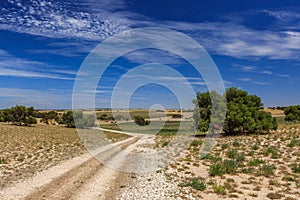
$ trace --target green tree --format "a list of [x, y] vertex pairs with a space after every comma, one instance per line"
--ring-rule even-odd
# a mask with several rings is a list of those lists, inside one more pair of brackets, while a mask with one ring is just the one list
[[137, 125], [141, 126], [145, 126], [149, 124], [150, 122], [151, 121], [145, 120], [146, 119], [140, 116], [134, 116], [134, 120]]
[[36, 119], [34, 116], [35, 111], [33, 107], [28, 107], [28, 108], [24, 106], [18, 106], [18, 105], [14, 107], [9, 108], [11, 109], [6, 109], [3, 111], [2, 112], [2, 121], [7, 122], [11, 122], [16, 125], [19, 125], [28, 126], [36, 123]]
[[296, 122], [300, 122], [300, 105], [296, 105], [298, 106], [290, 106], [285, 108], [284, 111], [285, 117], [285, 121]]
[[65, 125], [70, 128], [74, 128], [75, 126], [75, 124], [73, 116], [73, 112], [72, 111], [68, 111], [64, 113], [63, 114], [60, 120], [61, 125], [62, 124], [66, 124]]
[[42, 122], [47, 124], [57, 122], [59, 121], [59, 117], [57, 112], [53, 111], [49, 111], [51, 112], [44, 113], [41, 115], [40, 115], [42, 118]]
[[82, 111], [78, 111], [72, 112], [74, 111], [69, 111], [65, 113], [64, 113], [61, 118], [60, 123], [65, 124], [67, 127], [72, 128], [86, 128], [95, 126], [95, 122], [96, 118], [94, 115], [84, 115]]
[[197, 93], [197, 97], [193, 102], [196, 106], [193, 115], [193, 117], [195, 121], [195, 128], [201, 132], [205, 132], [209, 130], [210, 123], [214, 124], [214, 127], [211, 127], [211, 131], [213, 131], [217, 130], [222, 126], [222, 122], [225, 116], [226, 104], [224, 97], [224, 96], [220, 95], [215, 91], [210, 91], [212, 92]]
[[[196, 100], [193, 101], [196, 105], [194, 116], [195, 122], [198, 122], [197, 127], [199, 131], [204, 132], [208, 131], [210, 123], [218, 125], [221, 120], [224, 113], [226, 107], [226, 116], [223, 128], [223, 130], [226, 134], [249, 133], [259, 132], [273, 130], [277, 129], [277, 122], [275, 118], [272, 118], [271, 114], [263, 111], [261, 109], [263, 105], [260, 98], [255, 95], [250, 95], [245, 91], [233, 87], [226, 90], [225, 94], [223, 95], [218, 94], [214, 91], [210, 92], [198, 93]], [[226, 106], [224, 105], [222, 103], [222, 98], [226, 98]], [[213, 101], [216, 109], [212, 110], [212, 103]], [[212, 113], [214, 113], [215, 119], [212, 119]]]

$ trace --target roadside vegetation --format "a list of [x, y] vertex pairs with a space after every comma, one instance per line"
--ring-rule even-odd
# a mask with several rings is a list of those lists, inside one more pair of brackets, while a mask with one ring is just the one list
[[[222, 125], [220, 119], [226, 118], [225, 119], [223, 130], [219, 130], [228, 135], [236, 134], [255, 133], [269, 132], [271, 130], [276, 130], [278, 126], [276, 118], [273, 118], [270, 113], [268, 113], [262, 110], [263, 106], [261, 100], [258, 96], [254, 95], [250, 95], [245, 91], [235, 88], [228, 88], [225, 94], [221, 95], [214, 91], [201, 93], [198, 93], [196, 99], [193, 101], [195, 105], [194, 117], [195, 123], [196, 128], [201, 132], [205, 132], [209, 131], [210, 122], [214, 123], [216, 129]], [[213, 103], [217, 107], [213, 112], [212, 107]], [[214, 119], [212, 119], [212, 112], [216, 113]]]

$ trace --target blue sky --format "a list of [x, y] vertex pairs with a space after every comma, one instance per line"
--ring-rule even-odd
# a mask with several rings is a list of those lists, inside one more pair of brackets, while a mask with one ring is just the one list
[[[10, 107], [18, 104], [43, 108], [72, 108], [72, 92], [76, 74], [87, 55], [100, 43], [107, 38], [132, 28], [155, 27], [167, 28], [181, 32], [191, 37], [206, 49], [216, 64], [226, 87], [238, 87], [260, 96], [266, 106], [274, 106], [300, 104], [299, 82], [300, 72], [300, 2], [291, 0], [267, 1], [256, 0], [246, 2], [238, 0], [223, 1], [219, 0], [204, 1], [196, 0], [155, 0], [151, 1], [141, 0], [128, 1], [124, 0], [66, 0], [62, 1], [24, 0], [1, 0], [0, 6], [0, 108]], [[183, 74], [190, 82], [195, 91], [202, 91], [206, 89], [204, 80], [195, 73], [189, 64], [181, 57], [159, 50], [149, 49], [129, 53], [115, 60], [103, 75], [96, 92], [96, 107], [110, 107], [111, 94], [118, 80], [130, 69], [138, 65], [148, 63], [160, 63], [168, 65]], [[160, 104], [166, 107], [178, 107], [178, 100], [175, 94], [163, 86], [153, 84], [137, 89], [130, 101], [131, 107], [149, 107], [153, 104]], [[169, 80], [168, 74], [162, 74], [157, 78]], [[190, 100], [184, 107], [193, 107]]]

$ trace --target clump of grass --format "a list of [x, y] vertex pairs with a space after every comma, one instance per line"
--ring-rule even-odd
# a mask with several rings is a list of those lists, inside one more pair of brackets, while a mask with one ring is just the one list
[[252, 149], [248, 154], [248, 156], [254, 156], [254, 151]]
[[252, 150], [258, 150], [259, 148], [258, 142], [257, 144], [256, 142], [254, 146], [252, 146]]
[[229, 146], [229, 144], [227, 143], [225, 143], [221, 145], [221, 149], [224, 150], [228, 148]]
[[254, 197], [258, 197], [258, 195], [254, 193], [250, 193], [249, 196]]
[[206, 184], [203, 179], [202, 181], [200, 178], [200, 180], [196, 178], [193, 178], [192, 180], [183, 184], [182, 185], [182, 186], [187, 187], [191, 187], [197, 190], [204, 191], [206, 188]]
[[209, 153], [207, 154], [203, 157], [201, 158], [203, 159], [207, 159], [213, 162], [217, 162], [223, 160], [219, 157], [216, 157]]
[[224, 165], [221, 163], [217, 163], [212, 165], [211, 164], [209, 171], [209, 175], [212, 176], [217, 176], [215, 175], [221, 176], [225, 174], [226, 173], [226, 169]]
[[298, 164], [293, 164], [291, 168], [294, 173], [300, 173], [300, 165]]
[[251, 159], [253, 160], [249, 160], [248, 165], [249, 166], [259, 166], [259, 165], [264, 163], [264, 161], [260, 159]]
[[234, 174], [236, 172], [239, 165], [239, 163], [237, 161], [233, 160], [224, 160], [223, 163], [222, 163], [225, 169], [225, 172], [230, 174]]
[[279, 185], [279, 183], [277, 181], [273, 180], [269, 180], [269, 185], [272, 186]]
[[170, 142], [166, 141], [162, 143], [162, 147], [164, 147], [168, 145], [169, 143]]
[[284, 181], [288, 181], [292, 182], [296, 180], [292, 177], [290, 176], [285, 176], [281, 179]]
[[196, 146], [194, 147], [202, 145], [202, 140], [193, 140], [191, 144], [191, 146]]
[[275, 159], [279, 158], [278, 151], [275, 147], [269, 147], [264, 153], [265, 156], [269, 156], [271, 153], [271, 158]]
[[233, 159], [237, 156], [238, 152], [236, 149], [231, 149], [227, 151], [227, 157]]
[[233, 146], [236, 147], [240, 147], [240, 143], [236, 140], [233, 141]]
[[269, 199], [281, 199], [283, 196], [281, 194], [277, 193], [268, 193], [267, 196]]
[[226, 190], [225, 186], [216, 184], [212, 186], [214, 187], [213, 188], [214, 192], [220, 195], [226, 195]]
[[235, 149], [231, 149], [233, 150], [229, 150], [227, 153], [228, 158], [235, 159], [236, 159], [236, 161], [240, 162], [244, 160], [245, 158], [245, 154], [243, 153], [237, 153], [239, 152]]
[[257, 174], [260, 176], [262, 176], [269, 177], [274, 175], [274, 170], [277, 168], [273, 165], [264, 165], [260, 167]]
[[209, 175], [212, 176], [217, 176], [215, 175], [221, 176], [225, 174], [232, 174], [236, 173], [237, 170], [239, 166], [239, 162], [231, 159], [232, 160], [225, 160], [221, 162], [211, 165], [209, 171]]
[[291, 147], [300, 146], [300, 140], [296, 140], [295, 139], [291, 140], [291, 141], [288, 145], [288, 147]]

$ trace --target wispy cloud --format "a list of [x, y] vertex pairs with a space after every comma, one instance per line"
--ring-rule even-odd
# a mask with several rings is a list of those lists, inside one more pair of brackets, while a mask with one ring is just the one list
[[46, 63], [28, 60], [21, 58], [16, 57], [3, 50], [0, 49], [0, 76], [12, 76], [16, 77], [35, 78], [46, 78], [53, 79], [70, 80], [74, 80], [74, 76], [70, 76], [76, 74], [76, 72], [74, 71], [67, 70], [57, 69], [56, 70], [54, 66], [50, 66]]
[[269, 83], [268, 82], [264, 82], [253, 80], [254, 79], [247, 77], [243, 77], [245, 78], [239, 78], [236, 80], [244, 82], [248, 82], [252, 84], [261, 85], [268, 85]]
[[47, 90], [38, 90], [18, 88], [9, 88], [1, 87], [0, 89], [1, 97], [6, 100], [5, 101], [1, 101], [0, 104], [0, 108], [5, 108], [13, 106], [17, 105], [16, 104], [29, 106], [33, 106], [37, 108], [70, 108], [71, 102], [72, 101], [71, 97], [71, 93], [65, 92], [67, 91]]
[[272, 71], [264, 70], [265, 71], [261, 71], [260, 73], [270, 75], [272, 74]]
[[[31, 0], [26, 6], [22, 1], [16, 0], [9, 0], [6, 6], [1, 7], [0, 22], [0, 29], [48, 37], [59, 38], [79, 38], [85, 40], [95, 41], [99, 42], [108, 37], [115, 34], [134, 27], [139, 27], [156, 26], [174, 29], [186, 33], [196, 40], [212, 53], [229, 56], [237, 58], [253, 58], [286, 59], [300, 59], [300, 34], [299, 30], [300, 24], [296, 22], [300, 17], [298, 13], [294, 11], [266, 10], [260, 10], [252, 13], [253, 15], [259, 13], [265, 13], [280, 22], [275, 30], [270, 29], [266, 30], [255, 30], [248, 27], [242, 23], [247, 16], [242, 16], [235, 15], [230, 19], [211, 22], [201, 22], [193, 23], [181, 21], [158, 21], [134, 12], [128, 10], [128, 4], [121, 0], [108, 0], [98, 1], [92, 0], [70, 1], [47, 1]], [[88, 51], [91, 44], [87, 44], [86, 49], [74, 48], [69, 48], [73, 45], [62, 47], [55, 50], [47, 50], [48, 53], [69, 56], [79, 55], [80, 53]], [[132, 59], [145, 60], [132, 54]], [[31, 50], [32, 53], [41, 53], [41, 50]], [[149, 54], [143, 55], [146, 58]], [[71, 51], [64, 51], [67, 49]]]
[[9, 0], [7, 6], [1, 7], [0, 24], [0, 29], [8, 30], [31, 34], [57, 38], [66, 38], [75, 37], [84, 38], [92, 40], [101, 40], [113, 34], [120, 32], [128, 27], [128, 23], [125, 18], [119, 13], [114, 15], [114, 11], [124, 7], [123, 1], [114, 0], [110, 1], [105, 0], [96, 2], [92, 0], [82, 1], [46, 1], [32, 0], [25, 4], [18, 0]]

